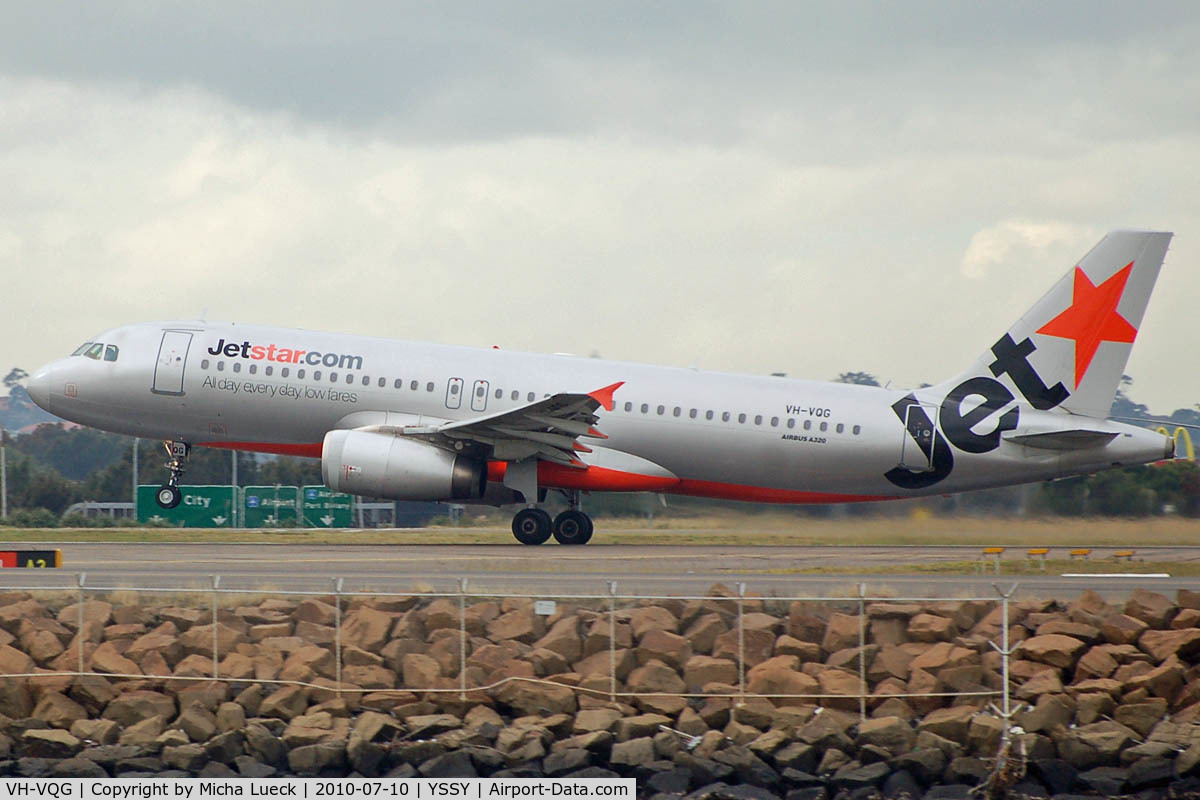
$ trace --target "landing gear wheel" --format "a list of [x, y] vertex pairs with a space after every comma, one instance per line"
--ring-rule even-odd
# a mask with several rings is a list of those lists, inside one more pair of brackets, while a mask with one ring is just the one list
[[163, 485], [158, 490], [156, 496], [157, 503], [164, 509], [172, 509], [179, 505], [181, 498], [181, 492], [176, 486], [170, 485]]
[[542, 509], [534, 508], [527, 508], [520, 511], [513, 517], [512, 530], [515, 537], [522, 545], [541, 545], [550, 538], [552, 530], [552, 523], [549, 514]]
[[583, 512], [576, 510], [568, 510], [562, 512], [554, 519], [553, 534], [557, 542], [562, 545], [583, 545], [589, 541], [593, 532], [593, 525], [591, 519]]

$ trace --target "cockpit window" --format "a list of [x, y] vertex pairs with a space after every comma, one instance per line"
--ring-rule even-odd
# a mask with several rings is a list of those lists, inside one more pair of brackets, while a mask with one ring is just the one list
[[86, 357], [97, 360], [100, 359], [104, 350], [104, 344], [100, 343], [92, 343], [83, 354]]
[[72, 357], [81, 355], [94, 343], [90, 342], [85, 342], [71, 354]]
[[106, 345], [104, 356], [104, 360], [110, 362], [114, 362], [118, 359], [119, 351], [117, 346], [113, 345]]

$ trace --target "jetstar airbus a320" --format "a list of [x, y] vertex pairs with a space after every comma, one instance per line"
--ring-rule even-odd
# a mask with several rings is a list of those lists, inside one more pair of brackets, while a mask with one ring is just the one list
[[[1043, 297], [966, 370], [939, 385], [903, 390], [720, 373], [232, 324], [160, 322], [124, 326], [98, 335], [68, 357], [43, 367], [29, 382], [30, 395], [43, 408], [60, 417], [105, 430], [166, 441], [170, 476], [157, 495], [162, 507], [179, 503], [178, 483], [193, 445], [320, 458], [324, 481], [332, 490], [382, 498], [520, 505], [511, 528], [522, 544], [585, 544], [594, 526], [579, 504], [583, 492], [641, 491], [780, 503], [838, 503], [913, 497], [1045, 480], [1170, 458], [1174, 448], [1171, 438], [1106, 418], [1172, 235], [1163, 232], [1117, 231], [1106, 236]], [[564, 493], [569, 508], [553, 519], [539, 506], [550, 490]]]

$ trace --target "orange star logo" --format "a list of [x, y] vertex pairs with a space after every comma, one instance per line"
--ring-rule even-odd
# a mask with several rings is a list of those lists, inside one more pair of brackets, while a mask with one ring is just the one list
[[1072, 305], [1039, 329], [1037, 333], [1075, 340], [1075, 386], [1078, 387], [1102, 341], [1133, 343], [1137, 331], [1116, 309], [1132, 270], [1133, 262], [1096, 287], [1078, 265], [1075, 270]]

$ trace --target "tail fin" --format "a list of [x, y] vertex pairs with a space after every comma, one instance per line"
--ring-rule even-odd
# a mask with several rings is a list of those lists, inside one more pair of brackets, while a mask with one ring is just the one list
[[1102, 418], [1107, 417], [1172, 235], [1166, 232], [1116, 231], [1108, 234], [1071, 270], [964, 373], [948, 383], [957, 384], [975, 377], [996, 377], [1015, 390], [1013, 395], [1042, 410], [1059, 407], [1071, 413]]

